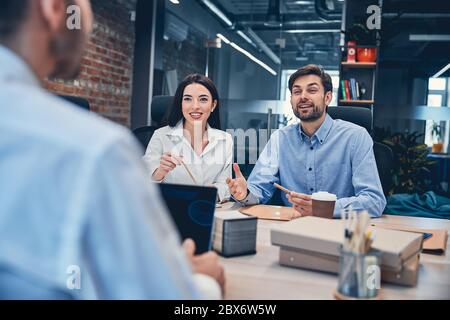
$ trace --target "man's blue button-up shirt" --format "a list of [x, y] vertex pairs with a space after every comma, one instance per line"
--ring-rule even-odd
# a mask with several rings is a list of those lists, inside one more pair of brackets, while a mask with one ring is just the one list
[[[308, 137], [301, 129], [300, 124], [290, 125], [275, 132], [261, 154], [248, 180], [249, 196], [242, 202], [248, 204], [257, 202], [266, 203], [271, 199], [275, 191], [274, 183], [278, 183], [293, 191], [310, 195], [315, 192], [324, 191], [335, 194], [338, 198], [334, 212], [334, 217], [339, 217], [342, 208], [351, 207], [355, 210], [366, 210], [374, 217], [381, 216], [386, 203], [379, 177], [374, 156], [372, 139], [365, 129], [352, 123], [340, 120], [334, 120], [327, 114], [325, 121], [312, 137]], [[291, 206], [287, 198], [283, 196], [284, 205]]]

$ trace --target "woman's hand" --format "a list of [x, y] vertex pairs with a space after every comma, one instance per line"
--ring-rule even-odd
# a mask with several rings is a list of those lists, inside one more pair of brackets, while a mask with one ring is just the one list
[[236, 177], [235, 179], [230, 178], [227, 178], [226, 182], [229, 188], [231, 194], [236, 200], [240, 201], [244, 200], [247, 196], [247, 182], [241, 172], [238, 164], [234, 162], [233, 167]]
[[164, 179], [168, 173], [169, 173], [173, 170], [179, 165], [181, 165], [182, 158], [171, 154], [170, 152], [166, 152], [161, 156], [160, 165], [155, 171], [152, 176], [153, 180], [158, 181], [160, 181]]

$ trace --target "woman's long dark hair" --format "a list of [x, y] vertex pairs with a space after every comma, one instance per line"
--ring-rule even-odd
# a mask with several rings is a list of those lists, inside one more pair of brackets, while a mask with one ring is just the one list
[[171, 127], [175, 127], [183, 118], [182, 107], [182, 101], [185, 88], [189, 85], [195, 83], [202, 85], [207, 88], [210, 93], [212, 97], [213, 102], [217, 101], [216, 107], [209, 117], [207, 121], [209, 125], [213, 128], [221, 130], [220, 122], [219, 107], [219, 97], [218, 92], [213, 82], [207, 77], [203, 75], [199, 74], [190, 74], [180, 83], [177, 89], [174, 97], [173, 102], [168, 111], [166, 115], [165, 123]]

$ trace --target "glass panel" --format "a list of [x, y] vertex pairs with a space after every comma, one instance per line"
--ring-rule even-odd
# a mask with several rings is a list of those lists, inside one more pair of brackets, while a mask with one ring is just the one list
[[224, 99], [221, 102], [221, 121], [222, 129], [230, 133], [234, 138], [234, 156], [235, 162], [239, 163], [241, 170], [246, 178], [249, 175], [260, 154], [263, 150], [273, 131], [292, 123], [296, 123], [296, 119], [292, 112], [289, 102], [285, 102], [276, 100], [246, 100]]
[[428, 97], [428, 104], [426, 105], [433, 107], [441, 107], [442, 105], [443, 96], [439, 94], [429, 94]]
[[427, 144], [430, 148], [433, 144], [432, 129], [435, 122], [432, 120], [426, 120], [425, 140], [425, 144]]
[[446, 78], [430, 78], [429, 81], [429, 90], [446, 90]]
[[164, 82], [164, 94], [173, 96], [180, 81], [189, 74], [194, 73], [205, 73], [207, 57], [206, 59], [207, 49], [206, 51], [204, 44], [206, 37], [204, 33], [188, 22], [170, 12], [166, 12], [164, 31], [163, 58]]
[[328, 75], [329, 73], [332, 79], [333, 89], [333, 98], [330, 104], [330, 106], [337, 106], [339, 83], [340, 79], [339, 75], [339, 71], [327, 71]]

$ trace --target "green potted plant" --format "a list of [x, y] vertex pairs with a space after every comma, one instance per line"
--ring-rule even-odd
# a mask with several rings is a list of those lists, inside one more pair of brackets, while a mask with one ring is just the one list
[[359, 62], [375, 62], [377, 57], [376, 38], [376, 32], [373, 30], [369, 30], [365, 24], [361, 23], [355, 23], [349, 29], [346, 33], [347, 33], [347, 40], [356, 42], [357, 49], [356, 50], [356, 60]]
[[392, 187], [388, 194], [409, 193], [409, 194], [418, 193], [423, 193], [429, 190], [429, 183], [426, 178], [431, 174], [431, 169], [435, 166], [436, 162], [428, 159], [429, 150], [427, 145], [417, 141], [424, 136], [416, 132], [411, 133], [407, 132], [391, 134], [391, 130], [383, 128], [375, 128], [374, 140], [388, 145], [392, 150], [394, 155], [394, 159], [392, 175]]
[[432, 148], [432, 153], [442, 153], [443, 151], [443, 146], [444, 144], [442, 139], [443, 137], [442, 133], [443, 129], [438, 123], [433, 123], [432, 130], [433, 143]]

